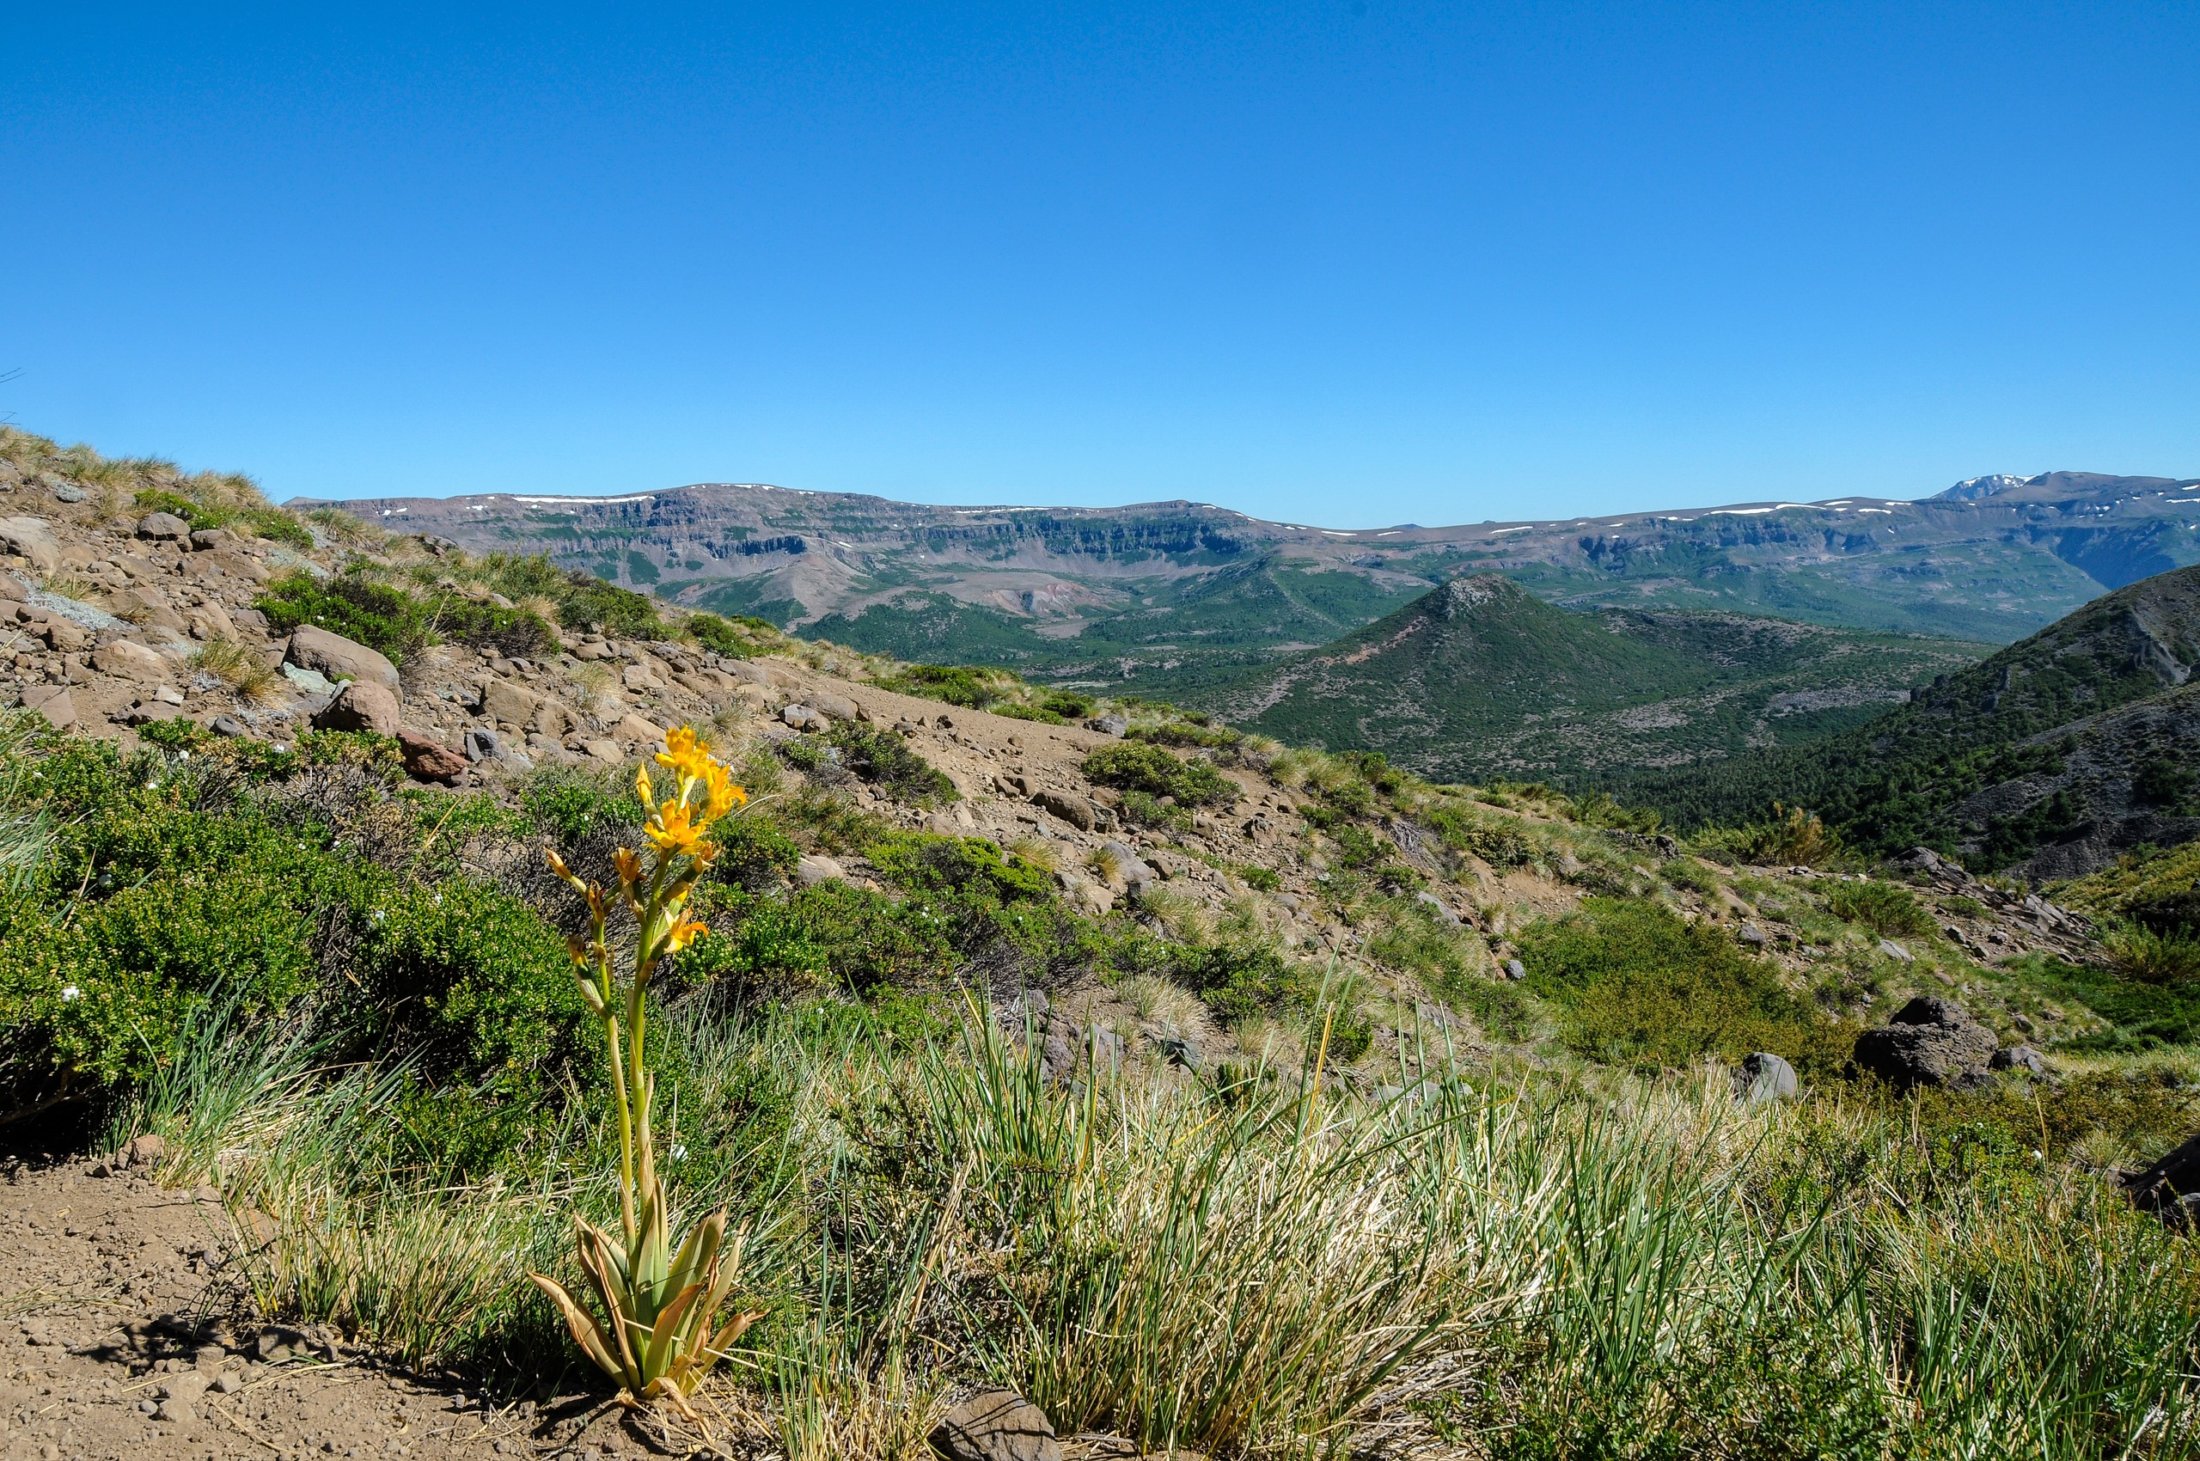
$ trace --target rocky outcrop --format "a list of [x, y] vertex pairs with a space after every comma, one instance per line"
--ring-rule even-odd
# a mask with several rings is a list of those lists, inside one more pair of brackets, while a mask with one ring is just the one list
[[1939, 997], [1921, 996], [1910, 1000], [1882, 1027], [1864, 1032], [1857, 1040], [1853, 1059], [1859, 1070], [1900, 1089], [1922, 1086], [1960, 1086], [1982, 1081], [1999, 1043], [1994, 1033], [1956, 1005]]

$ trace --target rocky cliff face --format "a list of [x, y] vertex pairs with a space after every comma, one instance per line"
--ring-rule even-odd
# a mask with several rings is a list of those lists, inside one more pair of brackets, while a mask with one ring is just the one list
[[2034, 478], [1978, 478], [1923, 501], [1859, 498], [1450, 527], [1342, 530], [1264, 521], [1205, 504], [1173, 500], [1105, 510], [925, 506], [854, 494], [808, 493], [758, 484], [707, 484], [596, 499], [502, 494], [441, 500], [395, 497], [342, 502], [342, 509], [384, 526], [441, 535], [472, 549], [532, 551], [680, 603], [762, 615], [880, 651], [1019, 664], [1041, 672], [1138, 681], [1164, 666], [1267, 658], [1352, 631], [1452, 577], [1498, 571], [1571, 608], [1617, 605], [1743, 611], [1838, 626], [1994, 641], [2019, 638], [2109, 589], [2200, 559], [2200, 482], [2056, 472]]

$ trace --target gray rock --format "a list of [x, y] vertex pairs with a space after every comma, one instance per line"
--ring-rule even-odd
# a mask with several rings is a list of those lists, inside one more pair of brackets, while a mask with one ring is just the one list
[[829, 721], [815, 710], [804, 704], [796, 703], [784, 707], [780, 713], [780, 720], [791, 728], [804, 733], [819, 733], [829, 728]]
[[1129, 725], [1127, 718], [1119, 714], [1109, 714], [1086, 722], [1090, 729], [1112, 736], [1121, 737], [1127, 732]]
[[1746, 925], [1737, 931], [1736, 939], [1745, 946], [1753, 949], [1762, 950], [1770, 944], [1769, 936], [1762, 930], [1752, 925]]
[[2035, 1077], [2045, 1078], [2049, 1073], [2047, 1063], [2039, 1051], [2027, 1045], [2022, 1044], [1996, 1050], [1988, 1062], [1989, 1070], [2019, 1070]]
[[1060, 1461], [1061, 1451], [1050, 1421], [1039, 1408], [1013, 1391], [995, 1390], [975, 1395], [953, 1408], [931, 1433], [930, 1440], [935, 1450], [949, 1461]]
[[1414, 896], [1416, 901], [1427, 908], [1440, 922], [1449, 927], [1456, 927], [1460, 925], [1460, 919], [1454, 911], [1433, 893], [1424, 889], [1416, 892]]
[[395, 690], [400, 684], [398, 672], [386, 657], [371, 648], [314, 625], [301, 625], [292, 632], [286, 652], [287, 663], [318, 672], [330, 680], [372, 680]]
[[252, 735], [251, 727], [235, 716], [225, 714], [216, 717], [210, 724], [209, 728], [214, 734], [229, 738], [246, 738]]
[[1949, 1086], [1975, 1083], [1983, 1074], [1999, 1043], [1994, 1034], [1953, 1003], [1936, 997], [1915, 997], [1894, 1014], [1887, 1025], [1860, 1034], [1853, 1057], [1858, 1068], [1903, 1090], [1915, 1086]]
[[1189, 1040], [1177, 1035], [1164, 1035], [1156, 1040], [1155, 1044], [1169, 1061], [1195, 1073], [1203, 1068], [1203, 1056], [1198, 1046]]
[[832, 857], [811, 853], [800, 858], [794, 871], [794, 881], [804, 888], [831, 881], [846, 881], [848, 876], [844, 867]]
[[286, 663], [278, 667], [285, 679], [304, 694], [316, 697], [332, 696], [337, 686], [318, 671]]
[[1914, 962], [1914, 955], [1902, 945], [1889, 939], [1881, 939], [1876, 946], [1876, 952], [1883, 956], [1905, 963]]
[[1111, 866], [1110, 883], [1120, 890], [1134, 894], [1143, 891], [1157, 881], [1157, 874], [1134, 849], [1120, 840], [1110, 839], [1102, 844], [1101, 851]]
[[58, 482], [50, 489], [54, 498], [63, 503], [76, 504], [86, 501], [88, 494], [81, 488], [66, 482]]
[[1527, 977], [1527, 972], [1521, 961], [1515, 958], [1505, 960], [1502, 966], [1507, 978], [1513, 981], [1521, 981]]
[[142, 539], [158, 541], [182, 541], [188, 539], [191, 531], [190, 526], [183, 518], [166, 512], [153, 512], [139, 519], [135, 528], [136, 536]]
[[470, 727], [464, 731], [462, 739], [463, 750], [468, 759], [477, 763], [497, 759], [503, 754], [503, 749], [495, 732], [484, 728]]
[[1773, 1101], [1796, 1099], [1799, 1093], [1798, 1079], [1791, 1065], [1782, 1058], [1769, 1052], [1755, 1052], [1743, 1059], [1736, 1081], [1736, 1096], [1752, 1105]]
[[193, 530], [189, 537], [189, 544], [193, 551], [212, 551], [234, 546], [238, 541], [235, 535], [223, 528]]

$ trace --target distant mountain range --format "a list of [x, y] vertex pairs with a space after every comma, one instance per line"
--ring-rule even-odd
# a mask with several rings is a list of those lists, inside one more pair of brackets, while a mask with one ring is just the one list
[[1759, 814], [1776, 799], [1811, 807], [1866, 850], [1892, 852], [1920, 843], [1960, 854], [1976, 866], [2017, 869], [2037, 879], [2092, 872], [2134, 847], [2183, 843], [2200, 835], [2200, 570], [2183, 568], [2148, 579], [2098, 599], [2042, 632], [1923, 688], [1907, 704], [1806, 747], [1752, 751], [1724, 761], [1634, 774], [1616, 783], [1623, 797], [1659, 806], [1684, 822], [1737, 823]]
[[603, 498], [500, 494], [442, 499], [390, 497], [337, 503], [362, 518], [492, 551], [535, 552], [686, 605], [757, 615], [805, 632], [912, 658], [1006, 664], [1038, 677], [1197, 697], [1263, 666], [1351, 634], [1457, 576], [1497, 572], [1559, 607], [1703, 610], [1779, 617], [1831, 627], [2002, 643], [2036, 630], [2103, 592], [2200, 559], [2200, 480], [2059, 473], [1974, 478], [1921, 501], [1858, 497], [1457, 526], [1341, 530], [1263, 520], [1182, 500], [1116, 508], [939, 507], [751, 484], [706, 484]]

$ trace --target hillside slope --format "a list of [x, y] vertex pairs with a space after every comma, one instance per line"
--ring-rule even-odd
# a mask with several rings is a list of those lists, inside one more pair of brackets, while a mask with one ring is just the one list
[[2058, 472], [2030, 478], [1977, 478], [1921, 501], [1860, 497], [1432, 528], [1410, 525], [1349, 531], [1266, 521], [1207, 504], [1173, 500], [1108, 509], [927, 506], [862, 495], [719, 483], [594, 498], [505, 493], [447, 499], [388, 497], [338, 503], [344, 511], [381, 526], [442, 536], [475, 551], [537, 553], [682, 605], [755, 615], [826, 638], [910, 657], [1003, 664], [1045, 676], [1170, 695], [1188, 672], [1202, 683], [1334, 639], [1462, 573], [1500, 572], [1562, 606], [1710, 609], [1878, 631], [2004, 642], [2034, 631], [2103, 592], [2200, 559], [2200, 480]]
[[1362, 630], [1212, 691], [1188, 686], [1181, 696], [1261, 733], [1338, 750], [1378, 750], [1415, 771], [1442, 780], [1528, 779], [1578, 783], [1613, 771], [1676, 765], [1829, 734], [1906, 697], [1911, 686], [1976, 660], [1984, 647], [1949, 641], [1862, 633], [1731, 614], [1624, 610], [1577, 614], [1541, 602], [1501, 575], [1483, 574], [1453, 581]]
[[1806, 752], [1772, 751], [1693, 769], [1628, 777], [1619, 788], [1688, 821], [1733, 821], [1759, 812], [1776, 798], [1811, 805], [1865, 847], [1888, 850], [1920, 842], [1958, 852], [1985, 866], [2021, 868], [2036, 876], [2073, 876], [2100, 866], [2121, 848], [2194, 836], [2191, 765], [2200, 700], [2186, 689], [2200, 658], [2200, 568], [2168, 572], [2101, 598], [2047, 629], [1921, 691], [1914, 701]]

